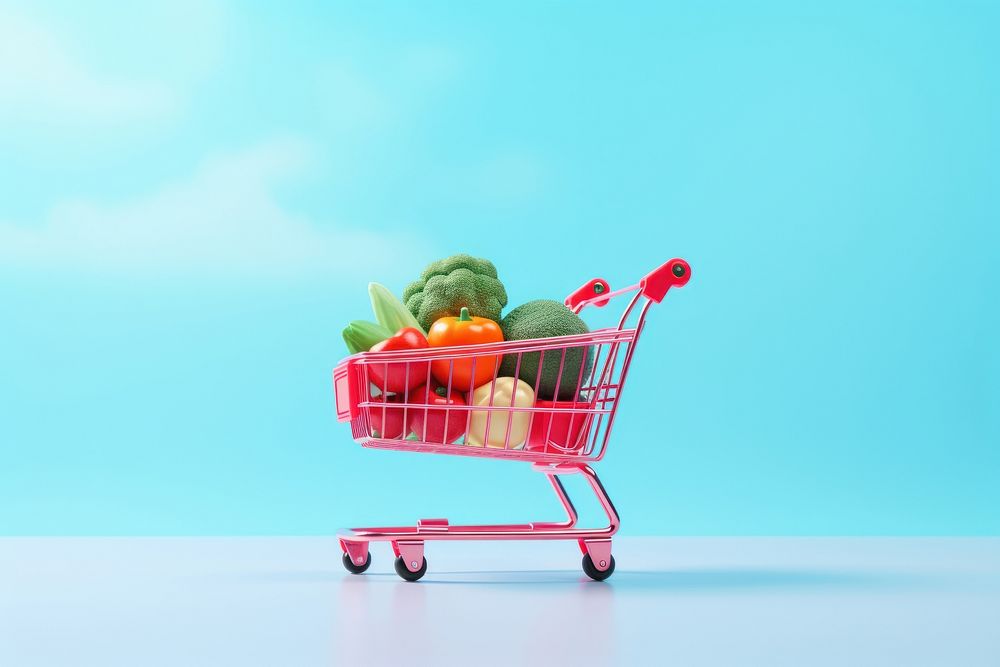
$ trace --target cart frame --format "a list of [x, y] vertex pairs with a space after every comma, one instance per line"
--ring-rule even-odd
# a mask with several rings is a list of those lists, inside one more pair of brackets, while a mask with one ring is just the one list
[[[613, 298], [634, 292], [616, 328], [598, 330], [584, 335], [404, 352], [359, 353], [342, 361], [333, 372], [338, 420], [351, 422], [354, 438], [364, 447], [529, 460], [532, 469], [546, 476], [567, 517], [562, 522], [534, 522], [515, 524], [452, 525], [444, 518], [422, 519], [412, 526], [364, 527], [342, 530], [338, 535], [345, 569], [358, 575], [371, 565], [370, 542], [389, 541], [395, 556], [395, 571], [405, 580], [416, 581], [426, 573], [425, 540], [576, 540], [583, 555], [583, 571], [594, 580], [604, 580], [613, 573], [612, 538], [621, 526], [619, 514], [589, 462], [600, 460], [604, 455], [622, 390], [650, 304], [661, 302], [669, 288], [684, 286], [690, 278], [690, 265], [677, 257], [655, 269], [635, 284], [613, 291], [605, 280], [595, 277], [569, 295], [564, 302], [577, 315], [587, 306], [605, 307]], [[481, 359], [483, 352], [518, 354], [518, 367], [524, 354], [563, 350], [558, 376], [563, 376], [567, 350], [577, 346], [598, 347], [589, 382], [590, 402], [572, 404], [573, 408], [521, 408], [535, 420], [549, 419], [543, 448], [511, 447], [511, 418], [519, 409], [512, 406], [493, 407], [491, 392], [489, 407], [458, 406], [447, 409], [464, 419], [486, 412], [486, 432], [496, 411], [508, 419], [504, 443], [477, 447], [464, 443], [428, 442], [425, 428], [423, 440], [378, 437], [372, 425], [373, 411], [386, 410], [386, 399], [374, 400], [370, 394], [367, 371], [374, 365], [406, 364], [429, 363], [437, 359], [459, 359], [474, 353]], [[606, 527], [578, 528], [578, 513], [559, 476], [578, 473], [585, 478], [608, 519]], [[585, 421], [580, 442], [571, 447], [560, 447], [549, 440], [554, 420], [560, 412]], [[642, 300], [634, 328], [624, 326]], [[601, 346], [605, 347], [608, 353], [598, 376]], [[420, 410], [418, 406], [406, 403], [403, 409]]]

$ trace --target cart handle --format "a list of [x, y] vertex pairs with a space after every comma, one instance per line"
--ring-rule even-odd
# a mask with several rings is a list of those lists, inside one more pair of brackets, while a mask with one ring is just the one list
[[641, 279], [639, 283], [613, 291], [606, 280], [599, 278], [592, 279], [566, 297], [564, 304], [577, 314], [587, 306], [603, 307], [614, 297], [637, 290], [650, 301], [660, 303], [670, 287], [682, 287], [689, 281], [691, 273], [689, 262], [675, 257], [654, 270]]

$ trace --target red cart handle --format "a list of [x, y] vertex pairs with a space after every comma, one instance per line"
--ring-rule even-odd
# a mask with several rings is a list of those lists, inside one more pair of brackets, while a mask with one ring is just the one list
[[611, 292], [609, 284], [604, 279], [596, 278], [589, 281], [569, 295], [564, 301], [565, 305], [575, 312], [579, 312], [577, 308], [579, 305], [582, 310], [582, 305], [593, 305], [597, 307], [603, 307], [610, 301], [610, 297], [600, 298], [600, 295], [607, 294]]
[[690, 278], [690, 266], [684, 259], [676, 258], [667, 262], [651, 272], [640, 281], [639, 288], [643, 295], [655, 303], [661, 302], [668, 290], [672, 287], [680, 287], [686, 285]]
[[577, 314], [585, 307], [591, 305], [602, 308], [615, 296], [637, 290], [652, 302], [659, 303], [671, 287], [681, 287], [689, 281], [691, 272], [689, 263], [679, 258], [674, 258], [657, 268], [641, 279], [639, 283], [612, 292], [607, 282], [599, 278], [592, 279], [566, 297], [564, 304]]

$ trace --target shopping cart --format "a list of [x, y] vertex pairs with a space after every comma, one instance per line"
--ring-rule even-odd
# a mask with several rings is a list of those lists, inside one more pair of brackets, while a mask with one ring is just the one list
[[[546, 476], [567, 515], [565, 521], [491, 525], [450, 525], [447, 519], [420, 519], [415, 526], [354, 528], [338, 534], [345, 569], [358, 575], [370, 567], [369, 542], [390, 541], [395, 557], [395, 570], [402, 579], [415, 582], [426, 573], [425, 540], [576, 540], [583, 554], [583, 571], [594, 580], [605, 580], [615, 569], [611, 538], [619, 529], [619, 515], [590, 464], [603, 458], [627, 374], [651, 303], [659, 303], [670, 288], [687, 284], [691, 267], [682, 259], [671, 259], [633, 285], [613, 291], [604, 279], [592, 279], [565, 299], [565, 304], [577, 314], [588, 306], [603, 307], [616, 297], [634, 292], [616, 328], [606, 328], [579, 335], [461, 346], [360, 353], [344, 359], [332, 373], [339, 421], [350, 421], [354, 439], [364, 447], [409, 451], [511, 459], [531, 462], [532, 468]], [[580, 474], [587, 480], [609, 520], [603, 528], [577, 528], [578, 514], [559, 477], [566, 474]], [[455, 379], [476, 373], [477, 365], [492, 370], [488, 401], [474, 403]], [[501, 367], [514, 378], [534, 375], [535, 383], [514, 383], [511, 396], [496, 389]], [[386, 386], [388, 377], [402, 390], [395, 394], [383, 393], [376, 386]], [[532, 401], [523, 400], [535, 387], [540, 389]], [[635, 326], [626, 326], [632, 315]]]

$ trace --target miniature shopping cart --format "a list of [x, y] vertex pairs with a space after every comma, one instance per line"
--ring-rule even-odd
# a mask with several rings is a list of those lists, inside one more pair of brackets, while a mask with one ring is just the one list
[[[651, 303], [659, 303], [671, 287], [685, 286], [691, 276], [688, 262], [673, 258], [633, 285], [613, 291], [604, 279], [592, 279], [565, 299], [565, 304], [576, 314], [588, 306], [604, 307], [612, 298], [634, 292], [616, 328], [605, 328], [578, 335], [460, 346], [359, 353], [343, 360], [333, 372], [338, 420], [350, 422], [354, 439], [364, 447], [527, 461], [547, 478], [566, 513], [566, 521], [492, 525], [450, 525], [447, 519], [420, 519], [415, 526], [354, 528], [338, 535], [346, 570], [359, 575], [371, 566], [370, 541], [390, 541], [395, 557], [395, 571], [405, 580], [416, 581], [426, 573], [425, 540], [576, 540], [583, 554], [583, 571], [594, 580], [605, 580], [615, 569], [611, 537], [619, 530], [619, 515], [590, 464], [603, 458], [631, 361]], [[560, 479], [564, 474], [581, 474], [588, 482], [608, 518], [608, 525], [600, 528], [577, 528], [578, 515]], [[439, 400], [448, 396], [471, 397], [470, 388], [457, 386], [456, 378], [477, 367], [492, 372], [488, 400], [477, 390], [481, 400]], [[523, 381], [515, 383], [512, 395], [495, 396], [502, 369]], [[518, 400], [517, 391], [527, 394], [544, 385], [542, 375], [548, 377], [548, 392], [539, 391], [530, 401]], [[399, 392], [380, 391], [377, 387], [386, 385], [386, 378], [393, 378]]]

